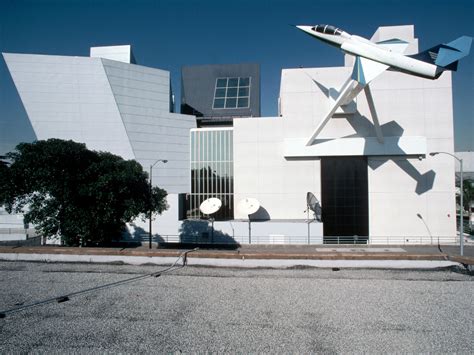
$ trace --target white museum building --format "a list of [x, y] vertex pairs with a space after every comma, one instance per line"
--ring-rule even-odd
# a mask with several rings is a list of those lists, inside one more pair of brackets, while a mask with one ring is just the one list
[[[128, 159], [136, 159], [146, 171], [158, 160], [165, 159], [169, 162], [153, 167], [153, 183], [167, 190], [170, 209], [154, 221], [153, 230], [157, 241], [202, 241], [248, 243], [330, 243], [338, 241], [391, 244], [449, 242], [456, 241], [456, 224], [454, 158], [446, 155], [429, 156], [430, 152], [454, 152], [452, 88], [451, 72], [446, 71], [435, 81], [392, 71], [384, 72], [370, 84], [370, 98], [362, 93], [333, 114], [324, 126], [320, 125], [341, 88], [352, 73], [354, 58], [346, 54], [344, 67], [282, 69], [277, 117], [238, 117], [228, 126], [197, 127], [195, 116], [175, 113], [169, 72], [135, 64], [130, 46], [92, 47], [90, 57], [80, 57], [3, 53], [5, 60], [36, 135], [37, 139], [60, 138], [86, 143], [89, 149], [108, 151]], [[417, 54], [418, 45], [413, 26], [379, 27], [372, 39], [376, 42], [397, 37], [410, 43], [404, 54]], [[228, 214], [212, 223], [197, 214], [198, 205], [193, 198], [198, 193], [203, 198], [217, 197], [227, 201]], [[252, 98], [252, 80], [221, 77], [228, 87], [233, 79], [238, 90], [241, 84], [247, 100]], [[322, 211], [320, 218], [307, 209], [307, 192], [314, 194]], [[257, 199], [260, 209], [249, 216], [241, 207], [244, 199]], [[319, 131], [312, 143], [306, 144], [317, 127]], [[147, 231], [147, 224], [137, 221], [134, 225]], [[223, 89], [216, 81], [215, 93]]]

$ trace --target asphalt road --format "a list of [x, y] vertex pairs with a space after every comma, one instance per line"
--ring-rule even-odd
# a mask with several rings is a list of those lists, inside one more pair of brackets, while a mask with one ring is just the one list
[[[295, 270], [250, 270], [195, 268], [189, 267], [158, 278], [148, 278], [137, 282], [71, 298], [69, 302], [51, 304], [8, 315], [0, 321], [0, 352], [69, 353], [121, 352], [126, 353], [214, 352], [315, 353], [363, 352], [379, 353], [394, 352], [472, 353], [474, 346], [473, 330], [474, 308], [472, 297], [474, 290], [473, 277], [448, 270], [435, 271], [299, 269]], [[156, 271], [161, 267], [142, 266], [0, 262], [0, 309], [4, 310], [18, 303], [28, 303]]]

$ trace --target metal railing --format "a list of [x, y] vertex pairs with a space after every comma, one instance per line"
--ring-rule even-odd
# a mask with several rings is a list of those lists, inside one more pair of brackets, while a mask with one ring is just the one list
[[8, 235], [15, 234], [27, 234], [27, 230], [26, 230], [22, 228], [0, 228], [0, 234], [4, 234]]
[[227, 245], [236, 244], [277, 245], [289, 244], [294, 245], [298, 244], [303, 245], [320, 245], [324, 244], [345, 245], [455, 245], [459, 244], [459, 236], [411, 236], [407, 237], [403, 236], [364, 237], [340, 236], [329, 237], [315, 236], [311, 236], [308, 242], [308, 236], [269, 235], [265, 236], [252, 235], [249, 243], [249, 235], [235, 236], [219, 236], [213, 237], [210, 235], [163, 235], [154, 237], [152, 241], [160, 243], [178, 243], [201, 244], [223, 244]]
[[[218, 234], [213, 236], [210, 232], [201, 234], [185, 235], [155, 235], [152, 239], [154, 243], [175, 243], [198, 244], [209, 244], [232, 245], [244, 244], [267, 245], [321, 245], [325, 244], [332, 245], [459, 245], [459, 236], [383, 236], [359, 237], [349, 236], [311, 236], [308, 241], [308, 235], [281, 235], [277, 234], [263, 235], [252, 235], [249, 244], [249, 235], [243, 235], [233, 236]], [[29, 240], [37, 236], [34, 230], [30, 229], [0, 228], [0, 234], [21, 234], [26, 235]], [[140, 238], [134, 239], [128, 239], [116, 240], [122, 242], [126, 242], [141, 243], [148, 242], [148, 234], [143, 234]]]
[[23, 234], [29, 236], [36, 236], [36, 232], [34, 229], [30, 228], [31, 229], [17, 228], [0, 228], [0, 235]]
[[370, 237], [369, 244], [376, 245], [376, 244], [393, 245], [442, 245], [459, 244], [459, 236], [408, 236], [404, 237], [400, 236], [386, 236], [382, 237]]

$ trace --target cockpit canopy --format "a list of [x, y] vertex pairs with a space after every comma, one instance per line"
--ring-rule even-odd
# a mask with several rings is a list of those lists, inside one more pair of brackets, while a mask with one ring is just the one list
[[335, 27], [336, 26], [320, 24], [313, 27], [312, 26], [312, 30], [322, 33], [332, 35], [340, 35], [344, 32], [340, 29]]

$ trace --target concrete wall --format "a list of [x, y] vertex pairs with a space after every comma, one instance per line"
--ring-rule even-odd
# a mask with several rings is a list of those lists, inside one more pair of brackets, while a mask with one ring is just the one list
[[26, 230], [22, 214], [9, 214], [2, 205], [0, 207], [0, 242], [8, 241], [25, 240], [27, 239], [27, 230]]
[[121, 45], [117, 46], [110, 46], [90, 47], [90, 57], [104, 58], [107, 59], [127, 63], [131, 63], [135, 64], [135, 60], [133, 54], [131, 45]]
[[[238, 119], [234, 120], [234, 182], [235, 204], [245, 198], [256, 198], [261, 204], [261, 209], [253, 218], [284, 220], [290, 219], [295, 220], [306, 220], [306, 195], [309, 190], [319, 198], [320, 194], [320, 163], [318, 159], [296, 160], [285, 159], [283, 154], [284, 138], [291, 134], [290, 119], [278, 117], [280, 118], [270, 118]], [[235, 209], [235, 219], [242, 219], [248, 217]]]
[[[474, 152], [473, 152], [467, 151], [469, 152], [455, 152], [456, 157], [463, 160], [463, 178], [464, 180], [469, 179], [474, 180]], [[456, 160], [456, 178], [457, 182], [459, 182], [460, 176], [460, 165]]]
[[0, 206], [0, 229], [25, 229], [24, 219], [23, 218], [23, 214], [16, 214], [18, 213], [10, 214], [8, 213], [3, 206]]

